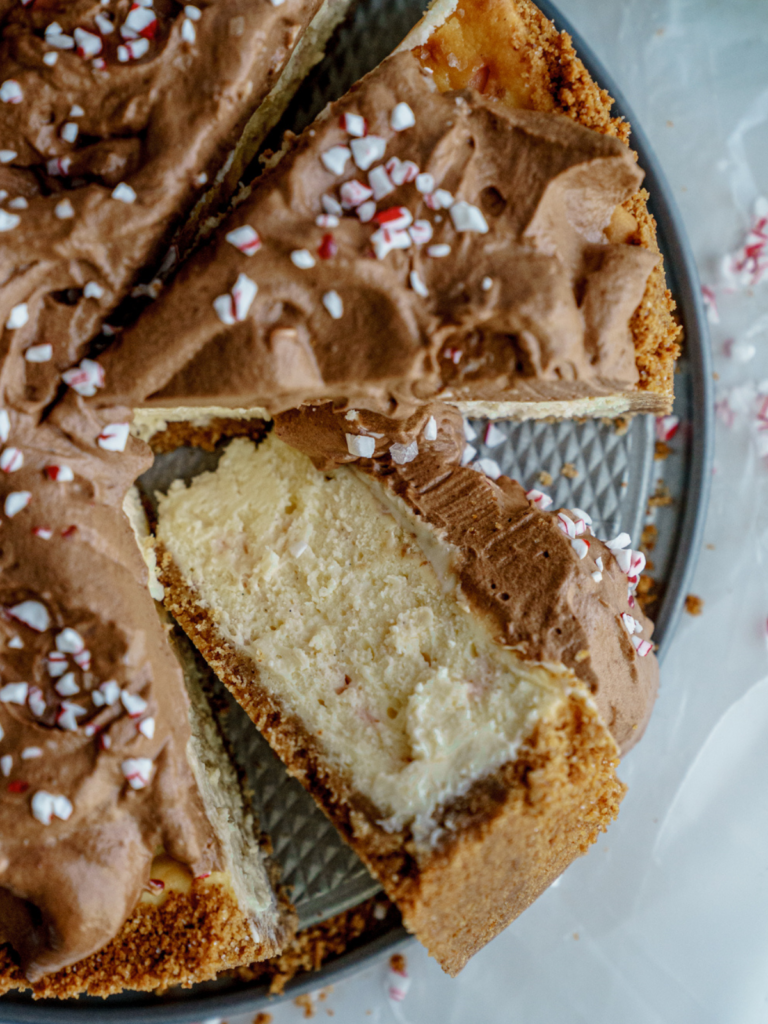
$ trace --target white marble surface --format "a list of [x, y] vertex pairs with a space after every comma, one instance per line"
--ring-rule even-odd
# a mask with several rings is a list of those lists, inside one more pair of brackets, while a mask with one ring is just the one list
[[[559, 5], [614, 74], [659, 155], [685, 219], [704, 282], [716, 287], [722, 323], [712, 327], [720, 406], [713, 496], [702, 554], [692, 590], [706, 602], [701, 617], [685, 616], [663, 668], [661, 695], [646, 738], [620, 767], [629, 789], [619, 820], [595, 847], [510, 928], [473, 959], [457, 980], [448, 979], [414, 942], [405, 947], [411, 986], [402, 1003], [387, 997], [388, 968], [385, 960], [339, 985], [316, 1004], [316, 1020], [333, 1019], [334, 1024], [401, 1021], [410, 1024], [618, 1024], [763, 1024], [768, 1018], [768, 590], [768, 470], [755, 417], [760, 380], [768, 380], [768, 283], [727, 295], [718, 269], [723, 255], [742, 245], [756, 198], [768, 194], [768, 2], [764, 0], [559, 0]], [[273, 1024], [303, 1020], [304, 1010], [289, 1002], [272, 1008]], [[736, 341], [736, 359], [723, 353], [726, 340]], [[230, 1024], [251, 1024], [251, 1016], [230, 1019]]]

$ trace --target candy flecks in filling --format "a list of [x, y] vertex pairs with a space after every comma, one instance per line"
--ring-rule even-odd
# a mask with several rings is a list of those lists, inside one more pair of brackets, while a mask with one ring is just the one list
[[[155, 404], [221, 399], [238, 405], [250, 400], [276, 411], [319, 398], [354, 398], [377, 408], [471, 386], [493, 391], [516, 384], [548, 388], [560, 395], [634, 387], [638, 377], [628, 323], [657, 257], [636, 246], [608, 244], [603, 233], [617, 204], [635, 191], [643, 177], [626, 146], [556, 115], [507, 110], [473, 93], [439, 94], [414, 57], [402, 53], [388, 59], [300, 137], [223, 226], [216, 242], [192, 259], [126, 338], [126, 345], [106, 358], [111, 371], [110, 394]], [[174, 341], [158, 353], [153, 341], [159, 335]]]

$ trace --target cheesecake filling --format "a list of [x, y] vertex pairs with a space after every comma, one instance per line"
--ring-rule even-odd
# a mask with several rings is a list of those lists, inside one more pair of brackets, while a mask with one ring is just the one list
[[417, 842], [428, 843], [439, 808], [467, 791], [472, 784], [512, 759], [535, 725], [556, 710], [576, 680], [565, 668], [526, 662], [494, 641], [483, 620], [457, 601], [450, 582], [442, 583], [413, 531], [395, 518], [353, 469], [341, 467], [329, 475], [316, 470], [308, 458], [272, 436], [257, 448], [245, 439], [232, 442], [215, 472], [196, 477], [188, 488], [179, 480], [159, 503], [158, 536], [224, 638], [257, 666], [261, 685], [319, 741], [330, 764], [379, 810], [381, 825], [394, 831], [409, 827]]

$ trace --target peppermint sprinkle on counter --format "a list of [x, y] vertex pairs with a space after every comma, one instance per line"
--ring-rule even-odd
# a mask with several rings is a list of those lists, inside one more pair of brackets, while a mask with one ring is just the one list
[[395, 186], [390, 179], [384, 166], [379, 165], [371, 170], [368, 175], [368, 181], [373, 193], [373, 198], [378, 201], [395, 190]]
[[13, 447], [9, 447], [0, 454], [0, 470], [8, 474], [18, 471], [24, 466], [24, 456], [20, 449]]
[[343, 315], [344, 311], [343, 301], [339, 295], [334, 289], [325, 293], [322, 298], [323, 305], [331, 317], [336, 320], [340, 319]]
[[316, 262], [315, 259], [307, 249], [300, 249], [298, 250], [293, 250], [290, 255], [290, 259], [295, 266], [300, 269], [310, 269], [315, 266]]
[[123, 761], [121, 765], [122, 773], [132, 789], [136, 790], [140, 790], [147, 787], [151, 779], [153, 764], [152, 760], [148, 758], [134, 758]]
[[487, 458], [479, 458], [473, 467], [482, 472], [491, 479], [496, 481], [501, 475], [501, 470], [498, 463], [495, 460]]
[[450, 208], [450, 215], [455, 229], [459, 232], [474, 232], [484, 234], [489, 230], [488, 225], [480, 209], [465, 201], [461, 200], [454, 203]]
[[353, 159], [358, 168], [365, 171], [384, 156], [386, 149], [386, 140], [379, 136], [369, 135], [363, 138], [352, 139], [350, 146]]
[[8, 614], [16, 620], [28, 626], [37, 632], [43, 632], [49, 628], [50, 622], [50, 616], [46, 607], [40, 602], [33, 600], [26, 600], [8, 609]]
[[62, 795], [53, 795], [41, 789], [33, 795], [31, 802], [31, 811], [36, 820], [45, 826], [49, 826], [54, 816], [63, 821], [67, 821], [73, 812], [73, 806], [69, 799]]
[[448, 256], [451, 251], [450, 245], [443, 243], [428, 246], [426, 251], [428, 256], [435, 258], [440, 258]]
[[553, 503], [553, 499], [546, 494], [536, 489], [533, 489], [526, 492], [526, 498], [540, 510], [543, 511], [549, 508]]
[[97, 388], [103, 387], [105, 380], [103, 367], [98, 362], [88, 359], [83, 359], [78, 367], [68, 370], [62, 374], [63, 381], [77, 393], [84, 397], [92, 397], [96, 392]]
[[667, 416], [657, 417], [655, 421], [655, 429], [657, 441], [666, 442], [671, 440], [676, 433], [679, 426], [679, 417], [671, 415]]
[[55, 216], [60, 219], [72, 219], [75, 215], [75, 211], [69, 199], [66, 198], [59, 201], [56, 205], [54, 209]]
[[252, 256], [258, 251], [262, 244], [259, 235], [251, 225], [243, 225], [242, 226], [232, 230], [225, 235], [225, 240], [247, 256]]
[[424, 282], [419, 274], [416, 270], [410, 272], [409, 278], [411, 287], [415, 293], [424, 298], [428, 297], [429, 292]]
[[23, 98], [23, 93], [19, 82], [13, 79], [7, 79], [0, 86], [0, 101], [11, 104], [18, 104], [22, 102]]
[[105, 426], [97, 438], [98, 446], [104, 450], [112, 452], [124, 452], [128, 440], [130, 429], [130, 423], [110, 423]]
[[18, 226], [21, 220], [18, 214], [10, 213], [4, 210], [0, 209], [0, 232], [12, 230]]
[[335, 146], [320, 155], [320, 159], [327, 170], [333, 174], [339, 176], [343, 174], [348, 160], [352, 157], [351, 151], [348, 147], [340, 146]]
[[19, 303], [11, 309], [9, 316], [6, 322], [6, 329], [11, 330], [18, 329], [26, 325], [29, 319], [28, 307], [26, 303]]
[[42, 363], [49, 362], [53, 356], [53, 346], [49, 343], [44, 343], [32, 346], [25, 351], [24, 357], [27, 362], [34, 363]]
[[44, 468], [45, 475], [51, 480], [58, 482], [70, 482], [74, 481], [74, 474], [71, 468], [67, 466], [55, 464], [50, 464]]
[[95, 281], [90, 281], [85, 284], [83, 291], [84, 298], [90, 299], [88, 298], [98, 299], [102, 297], [104, 293], [104, 288]]
[[340, 123], [341, 128], [351, 136], [358, 138], [362, 138], [366, 135], [368, 128], [367, 122], [361, 115], [352, 113], [341, 114]]
[[394, 131], [399, 132], [412, 127], [415, 125], [415, 116], [412, 110], [408, 104], [404, 102], [400, 102], [394, 108], [391, 113], [390, 122], [391, 127]]
[[7, 684], [0, 688], [0, 702], [22, 706], [26, 705], [29, 688], [27, 682], [16, 682]]
[[113, 190], [111, 194], [112, 198], [126, 204], [131, 204], [136, 200], [137, 196], [133, 188], [124, 182], [120, 182]]
[[28, 506], [33, 495], [28, 491], [15, 491], [8, 494], [5, 499], [4, 508], [5, 513], [8, 518], [12, 518]]
[[430, 415], [423, 430], [423, 436], [426, 441], [436, 441], [438, 432], [436, 420], [434, 416]]
[[407, 445], [395, 443], [390, 446], [389, 451], [393, 462], [398, 465], [404, 465], [413, 461], [418, 455], [419, 451], [417, 441], [413, 440]]
[[361, 458], [372, 458], [375, 450], [375, 438], [367, 436], [345, 433], [348, 452], [352, 455]]
[[477, 436], [477, 433], [475, 429], [472, 425], [467, 419], [463, 419], [463, 431], [465, 440], [470, 441], [474, 440]]

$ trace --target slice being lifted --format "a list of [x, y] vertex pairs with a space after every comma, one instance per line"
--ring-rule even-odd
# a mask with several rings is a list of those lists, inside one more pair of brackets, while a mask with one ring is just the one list
[[[626, 125], [609, 118], [610, 101], [589, 79], [566, 39], [526, 0], [496, 0], [455, 10], [435, 8], [396, 53], [333, 105], [284, 153], [206, 248], [190, 261], [134, 328], [104, 358], [107, 387], [99, 402], [120, 400], [176, 418], [211, 406], [262, 407], [272, 414], [304, 402], [331, 400], [403, 415], [419, 402], [438, 397], [472, 414], [523, 418], [669, 411], [677, 335], [636, 160], [625, 144]], [[457, 82], [450, 72], [455, 63], [478, 71]], [[504, 63], [511, 37], [516, 64]]]
[[[614, 774], [619, 752], [640, 737], [655, 696], [657, 669], [649, 641], [650, 623], [629, 606], [628, 582], [610, 549], [589, 535], [579, 510], [556, 515], [538, 510], [517, 484], [503, 478], [497, 484], [456, 462], [463, 446], [460, 417], [440, 417], [409, 424], [422, 450], [414, 461], [397, 466], [379, 433], [382, 456], [323, 471], [273, 433], [260, 445], [233, 440], [215, 472], [173, 486], [158, 508], [158, 565], [168, 607], [292, 772], [301, 780], [397, 903], [407, 925], [450, 974], [459, 971], [469, 957], [537, 897], [616, 815], [623, 787]], [[359, 418], [351, 423], [307, 410], [278, 418], [276, 429], [329, 467], [348, 449], [343, 430], [365, 442], [374, 440]]]

